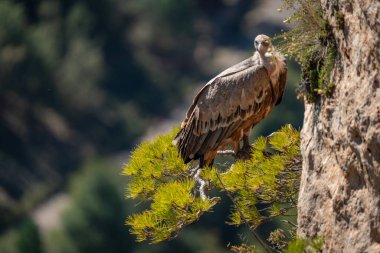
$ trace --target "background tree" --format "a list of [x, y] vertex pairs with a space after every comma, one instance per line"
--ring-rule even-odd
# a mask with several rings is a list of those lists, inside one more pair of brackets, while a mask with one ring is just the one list
[[24, 221], [20, 229], [17, 241], [17, 248], [19, 252], [39, 253], [43, 253], [41, 240], [38, 228], [37, 227], [31, 220]]

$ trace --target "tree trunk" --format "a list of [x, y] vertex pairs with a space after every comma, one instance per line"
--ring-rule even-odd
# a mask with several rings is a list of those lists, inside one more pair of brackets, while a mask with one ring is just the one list
[[380, 0], [321, 0], [325, 17], [332, 26], [339, 56], [333, 74], [333, 81], [336, 87], [332, 97], [322, 97], [318, 102], [305, 105], [305, 112], [304, 125], [302, 131], [302, 152], [304, 160], [298, 210], [299, 214], [298, 221], [299, 226], [298, 234], [303, 237], [321, 236], [324, 241], [324, 252], [380, 252], [380, 90]]

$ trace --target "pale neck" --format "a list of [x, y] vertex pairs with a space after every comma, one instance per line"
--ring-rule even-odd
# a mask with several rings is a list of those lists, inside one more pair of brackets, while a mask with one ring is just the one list
[[263, 64], [267, 62], [267, 58], [266, 54], [265, 56], [266, 52], [264, 53], [257, 51], [259, 55], [259, 57], [261, 64]]

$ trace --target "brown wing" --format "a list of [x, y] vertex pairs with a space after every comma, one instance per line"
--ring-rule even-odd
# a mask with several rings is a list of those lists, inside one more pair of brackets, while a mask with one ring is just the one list
[[228, 72], [213, 79], [199, 92], [189, 110], [180, 132], [175, 139], [182, 157], [186, 162], [200, 157], [210, 150], [217, 150], [222, 141], [227, 138], [238, 129], [243, 121], [254, 114], [260, 107], [269, 91], [270, 83], [267, 70], [262, 66], [251, 62], [249, 66], [241, 67], [240, 70]]
[[277, 100], [275, 105], [281, 104], [280, 103], [285, 92], [287, 77], [287, 67], [285, 58], [283, 58], [282, 61], [283, 64], [280, 72], [279, 79], [279, 91]]

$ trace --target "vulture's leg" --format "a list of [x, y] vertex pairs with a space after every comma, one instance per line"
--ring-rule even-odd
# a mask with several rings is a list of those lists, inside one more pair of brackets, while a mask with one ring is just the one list
[[200, 184], [199, 189], [200, 197], [204, 200], [206, 199], [205, 188], [207, 183], [206, 182], [203, 178], [201, 178], [200, 174], [205, 164], [204, 156], [201, 156], [199, 160], [199, 164], [195, 169], [195, 173], [193, 177], [196, 182]]
[[199, 168], [202, 169], [204, 167], [205, 163], [204, 155], [200, 157], [199, 162]]
[[243, 137], [243, 145], [242, 149], [245, 150], [249, 150], [249, 151], [251, 150], [251, 146], [249, 142], [249, 136], [244, 134]]
[[239, 150], [237, 154], [237, 158], [242, 160], [246, 160], [250, 159], [250, 155], [252, 150], [252, 148], [249, 142], [249, 135], [248, 135], [245, 133], [244, 133], [242, 141], [243, 141], [243, 145], [241, 149]]

